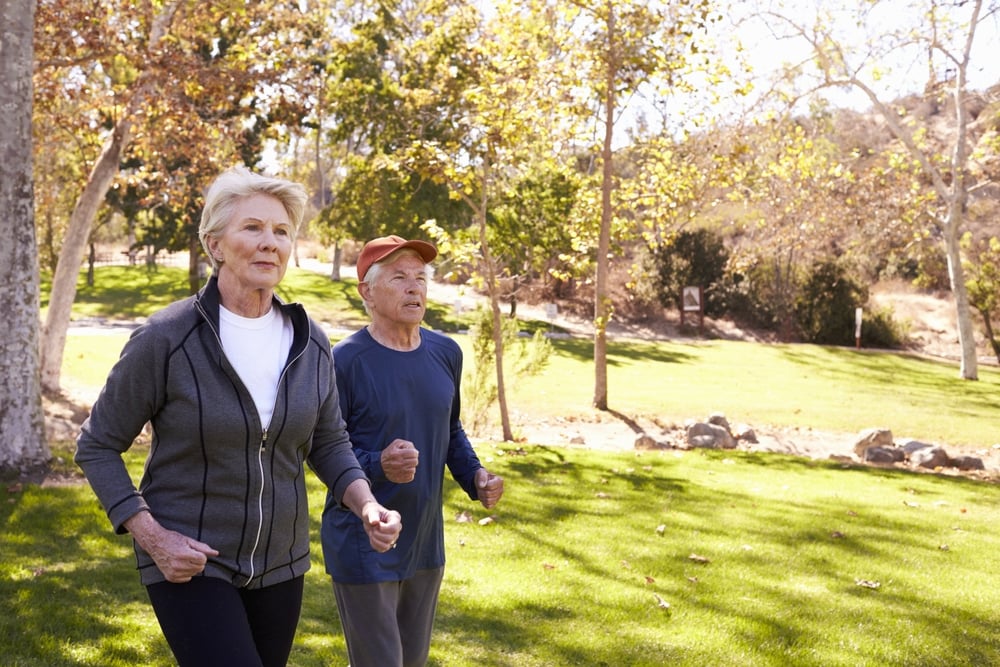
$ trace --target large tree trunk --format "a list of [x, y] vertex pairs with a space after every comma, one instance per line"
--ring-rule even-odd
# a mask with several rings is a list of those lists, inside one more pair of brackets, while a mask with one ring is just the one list
[[60, 376], [66, 339], [71, 317], [72, 306], [76, 296], [78, 275], [93, 221], [102, 202], [118, 170], [122, 153], [129, 140], [131, 121], [123, 118], [114, 129], [91, 172], [86, 185], [72, 213], [60, 253], [57, 268], [53, 278], [49, 306], [43, 333], [43, 343], [41, 353], [41, 387], [47, 392], [56, 393], [60, 392]]
[[5, 331], [0, 343], [0, 470], [21, 470], [47, 463], [50, 456], [45, 430], [39, 376], [39, 271], [34, 214], [32, 120], [33, 31], [35, 8], [34, 0], [8, 0], [0, 4], [0, 105], [5, 110], [0, 129], [0, 219], [6, 231], [0, 235], [0, 288], [3, 292]]
[[[953, 205], [945, 229], [945, 247], [951, 292], [954, 296], [961, 353], [960, 378], [968, 380], [978, 380], [978, 360], [971, 311], [960, 253], [960, 244], [957, 231], [960, 226], [961, 214], [960, 206]], [[957, 216], [958, 220], [952, 219]]]

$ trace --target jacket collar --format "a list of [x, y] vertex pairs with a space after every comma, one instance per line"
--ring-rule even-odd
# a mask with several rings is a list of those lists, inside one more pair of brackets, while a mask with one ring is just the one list
[[[307, 315], [303, 306], [298, 303], [285, 304], [276, 294], [273, 298], [273, 306], [279, 309], [292, 322], [294, 335], [292, 347], [292, 356], [298, 354], [305, 346], [310, 334], [310, 329]], [[221, 301], [217, 276], [212, 275], [196, 296], [200, 309], [215, 331], [219, 332]]]

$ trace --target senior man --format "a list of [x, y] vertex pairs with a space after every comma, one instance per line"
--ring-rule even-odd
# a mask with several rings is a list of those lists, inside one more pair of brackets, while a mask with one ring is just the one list
[[432, 244], [393, 235], [374, 239], [364, 246], [357, 262], [359, 292], [372, 322], [333, 347], [341, 409], [357, 458], [372, 484], [372, 491], [380, 503], [401, 513], [404, 529], [395, 548], [380, 554], [370, 547], [360, 521], [329, 498], [323, 515], [322, 542], [327, 571], [331, 576], [352, 667], [406, 667], [424, 665], [428, 658], [432, 629], [445, 563], [442, 504], [445, 465], [470, 498], [491, 509], [504, 493], [503, 479], [482, 466], [465, 433], [460, 420], [460, 384], [463, 354], [454, 340], [421, 326], [425, 312], [428, 282], [437, 250]]

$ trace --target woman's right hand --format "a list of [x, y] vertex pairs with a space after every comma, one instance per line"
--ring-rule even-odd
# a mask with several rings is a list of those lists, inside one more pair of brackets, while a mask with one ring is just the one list
[[125, 521], [124, 526], [133, 536], [139, 546], [149, 554], [168, 582], [175, 583], [184, 583], [203, 571], [209, 557], [218, 555], [218, 551], [206, 544], [160, 525], [148, 511], [142, 511]]

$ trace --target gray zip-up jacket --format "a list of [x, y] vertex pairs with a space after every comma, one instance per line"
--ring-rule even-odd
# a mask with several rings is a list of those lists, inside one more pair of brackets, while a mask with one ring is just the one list
[[[222, 578], [240, 587], [258, 588], [287, 581], [306, 572], [310, 567], [309, 526], [304, 465], [306, 461], [340, 502], [349, 483], [366, 478], [355, 457], [341, 415], [329, 339], [299, 304], [273, 303], [293, 322], [294, 342], [280, 378], [271, 424], [265, 432], [250, 393], [223, 353], [219, 335], [219, 292], [214, 276], [198, 294], [167, 306], [134, 331], [111, 372], [78, 437], [75, 461], [83, 470], [117, 533], [124, 533], [124, 521], [147, 508], [160, 525], [204, 542], [220, 552], [207, 563], [204, 575]], [[153, 434], [142, 478], [137, 490], [121, 457], [149, 421]], [[166, 581], [148, 554], [135, 545], [142, 584]]]

